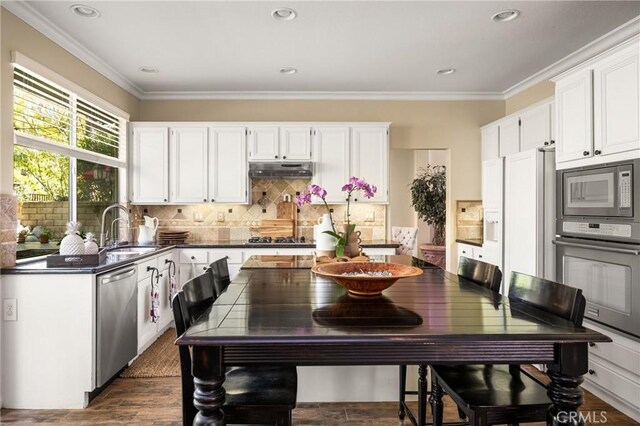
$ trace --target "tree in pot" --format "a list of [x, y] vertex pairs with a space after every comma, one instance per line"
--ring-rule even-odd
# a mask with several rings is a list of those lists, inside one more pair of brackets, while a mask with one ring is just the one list
[[419, 218], [433, 227], [432, 244], [440, 246], [445, 245], [446, 204], [446, 167], [427, 165], [413, 181], [411, 187], [412, 204]]

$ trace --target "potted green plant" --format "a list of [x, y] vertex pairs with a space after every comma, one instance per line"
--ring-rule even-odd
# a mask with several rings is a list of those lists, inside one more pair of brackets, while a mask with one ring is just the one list
[[39, 238], [41, 244], [45, 244], [49, 242], [50, 235], [50, 231], [47, 229], [46, 229], [41, 232]]
[[29, 230], [27, 228], [21, 229], [18, 234], [18, 237], [17, 242], [20, 243], [25, 243], [26, 239], [27, 234], [28, 236]]
[[446, 206], [446, 170], [445, 166], [437, 166], [427, 165], [413, 181], [411, 187], [412, 204], [419, 218], [433, 227], [432, 245], [443, 246], [445, 242]]

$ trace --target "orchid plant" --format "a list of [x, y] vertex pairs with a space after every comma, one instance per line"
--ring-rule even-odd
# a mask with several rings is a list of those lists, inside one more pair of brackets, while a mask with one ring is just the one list
[[372, 198], [377, 191], [377, 186], [368, 183], [363, 179], [355, 177], [351, 177], [347, 183], [340, 189], [347, 194], [346, 200], [347, 202], [347, 214], [346, 233], [338, 233], [335, 228], [331, 212], [326, 200], [327, 191], [319, 185], [313, 184], [309, 185], [301, 194], [296, 196], [296, 203], [299, 207], [305, 204], [310, 204], [312, 201], [312, 196], [316, 196], [322, 200], [329, 215], [333, 230], [323, 232], [337, 239], [336, 248], [336, 254], [338, 257], [342, 256], [350, 234], [355, 230], [355, 224], [350, 224], [350, 203], [353, 192], [362, 191], [363, 195], [368, 199]]

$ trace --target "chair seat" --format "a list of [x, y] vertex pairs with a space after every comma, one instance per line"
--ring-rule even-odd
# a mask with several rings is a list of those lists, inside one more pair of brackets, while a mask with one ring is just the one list
[[440, 366], [432, 366], [432, 372], [438, 376], [442, 386], [454, 399], [462, 400], [471, 408], [475, 410], [486, 408], [505, 407], [525, 407], [546, 409], [551, 403], [547, 395], [547, 388], [523, 373], [514, 378], [510, 373], [507, 365], [498, 365]]
[[226, 399], [225, 406], [230, 407], [242, 406], [247, 408], [255, 406], [292, 409], [296, 407], [297, 385], [297, 374], [296, 367], [264, 366], [258, 367], [234, 367], [227, 369], [226, 377], [224, 385], [226, 392]]

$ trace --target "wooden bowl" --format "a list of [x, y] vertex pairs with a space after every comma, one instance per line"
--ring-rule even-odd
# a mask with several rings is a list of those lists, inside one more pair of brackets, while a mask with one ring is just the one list
[[[391, 263], [367, 262], [335, 262], [337, 263], [317, 264], [311, 270], [318, 275], [333, 279], [336, 283], [346, 288], [350, 293], [365, 296], [372, 296], [381, 294], [382, 291], [388, 288], [401, 278], [417, 276], [423, 273], [422, 269], [406, 265]], [[348, 272], [374, 272], [389, 271], [392, 275], [387, 277], [365, 276], [344, 276], [343, 273]]]

